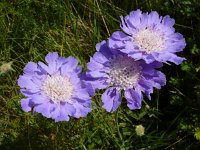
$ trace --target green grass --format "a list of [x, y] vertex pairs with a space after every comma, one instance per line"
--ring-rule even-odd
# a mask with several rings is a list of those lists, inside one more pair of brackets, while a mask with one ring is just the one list
[[[88, 150], [99, 149], [120, 149], [124, 150], [129, 149], [185, 149], [198, 149], [199, 145], [200, 109], [200, 40], [199, 36], [200, 32], [200, 5], [197, 0], [112, 0], [22, 0], [2, 0], [0, 3], [0, 63], [9, 62], [13, 62], [12, 66], [13, 70], [5, 73], [0, 73], [0, 149], [4, 150], [14, 149], [18, 150], [27, 149], [31, 150], [79, 149]], [[173, 65], [169, 66], [165, 65], [162, 71], [166, 74], [168, 81], [166, 86], [162, 89], [152, 94], [152, 102], [145, 99], [141, 110], [132, 111], [128, 110], [125, 99], [117, 112], [110, 114], [101, 108], [101, 91], [93, 99], [92, 111], [86, 118], [76, 119], [72, 119], [68, 122], [56, 123], [53, 120], [45, 118], [39, 114], [26, 113], [21, 110], [20, 101], [24, 96], [20, 94], [17, 82], [19, 75], [23, 73], [23, 69], [26, 63], [30, 61], [44, 61], [44, 56], [49, 52], [57, 51], [60, 55], [67, 57], [71, 55], [77, 58], [82, 66], [86, 69], [86, 64], [94, 53], [96, 43], [108, 38], [113, 32], [119, 29], [119, 15], [125, 15], [138, 8], [147, 11], [157, 10], [161, 15], [169, 15], [177, 21], [175, 27], [178, 32], [183, 34], [187, 42], [187, 47], [180, 55], [188, 59], [180, 66]], [[135, 130], [135, 126], [141, 124], [145, 127], [145, 135], [141, 137], [136, 135]]]

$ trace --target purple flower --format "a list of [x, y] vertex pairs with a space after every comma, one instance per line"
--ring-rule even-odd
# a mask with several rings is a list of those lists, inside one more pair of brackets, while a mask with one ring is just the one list
[[88, 69], [86, 75], [85, 82], [92, 85], [94, 90], [99, 89], [106, 89], [102, 96], [103, 108], [109, 112], [113, 112], [118, 108], [121, 103], [121, 91], [124, 91], [124, 95], [127, 101], [127, 106], [132, 110], [141, 108], [141, 104], [143, 97], [142, 92], [150, 99], [151, 99], [150, 95], [153, 91], [154, 87], [158, 89], [162, 86], [166, 84], [166, 79], [164, 74], [158, 71], [153, 68], [160, 68], [162, 65], [162, 63], [158, 62], [147, 64], [142, 60], [136, 61], [132, 58], [127, 56], [127, 54], [122, 53], [118, 51], [108, 48], [105, 41], [100, 42], [96, 46], [97, 51], [90, 60], [90, 61], [87, 65]]
[[24, 74], [20, 76], [18, 80], [18, 84], [21, 88], [21, 92], [27, 97], [23, 99], [22, 98], [21, 103], [22, 109], [26, 112], [33, 110], [33, 112], [37, 113], [41, 113], [45, 117], [54, 119], [56, 122], [61, 121], [69, 121], [69, 116], [73, 117], [78, 118], [86, 116], [91, 110], [90, 106], [91, 102], [91, 99], [88, 93], [86, 88], [83, 88], [82, 82], [80, 78], [80, 74], [83, 69], [78, 65], [78, 61], [74, 57], [70, 56], [67, 58], [57, 56], [59, 55], [55, 52], [53, 53], [49, 53], [45, 58], [47, 64], [40, 62], [37, 64], [33, 62], [29, 62], [24, 69]]
[[123, 18], [121, 15], [121, 27], [122, 31], [117, 31], [112, 34], [108, 41], [108, 46], [112, 49], [117, 49], [131, 57], [137, 60], [143, 59], [147, 63], [151, 63], [155, 61], [166, 63], [168, 62], [172, 62], [178, 65], [185, 59], [176, 55], [176, 52], [180, 52], [184, 49], [186, 45], [185, 40], [181, 34], [176, 32], [173, 26], [176, 21], [168, 16], [163, 17], [158, 15], [157, 11], [153, 11], [150, 13], [143, 13], [139, 10], [135, 10], [137, 11], [133, 11], [128, 15]]

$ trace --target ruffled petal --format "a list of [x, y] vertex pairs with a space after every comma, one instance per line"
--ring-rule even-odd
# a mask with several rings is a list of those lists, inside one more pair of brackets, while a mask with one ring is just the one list
[[167, 61], [175, 63], [177, 65], [179, 65], [181, 63], [183, 63], [181, 62], [185, 60], [185, 58], [179, 57], [176, 55], [172, 53], [168, 53], [166, 52], [164, 53], [156, 54], [154, 55], [156, 60], [160, 62], [168, 63], [167, 62]]
[[24, 69], [24, 73], [27, 74], [31, 75], [35, 73], [37, 70], [38, 72], [37, 64], [33, 62], [28, 62], [25, 67]]
[[177, 65], [181, 64], [185, 59], [186, 61], [186, 59], [182, 57], [178, 57], [178, 56], [174, 54], [170, 54], [171, 57], [170, 57], [169, 61], [175, 63]]
[[96, 90], [92, 84], [92, 82], [91, 84], [92, 79], [90, 79], [85, 75], [87, 74], [84, 74], [81, 76], [83, 87], [86, 88], [86, 89], [90, 96], [94, 96], [95, 94], [95, 90]]
[[98, 52], [97, 52], [93, 55], [93, 59], [97, 62], [103, 64], [107, 62], [108, 60], [102, 53]]
[[35, 95], [31, 95], [32, 101], [35, 105], [45, 103], [49, 101], [49, 100], [41, 95], [37, 94], [33, 94]]
[[159, 18], [159, 14], [155, 11], [151, 11], [153, 12], [149, 13], [148, 18], [148, 25], [151, 26], [157, 23], [159, 23], [160, 19]]
[[130, 12], [129, 16], [130, 16], [128, 20], [127, 20], [133, 27], [134, 25], [135, 30], [136, 29], [140, 28], [140, 23], [141, 25], [140, 17], [141, 19], [142, 14], [141, 10], [138, 9], [135, 11]]
[[71, 70], [76, 68], [78, 64], [78, 60], [75, 58], [71, 56], [70, 56], [65, 60], [67, 60], [68, 68], [68, 69], [72, 69]]
[[114, 39], [113, 39], [112, 35], [108, 40], [108, 44], [109, 48], [114, 49], [121, 49], [119, 50], [124, 49], [125, 45], [124, 45], [123, 41], [118, 40], [118, 41]]
[[48, 102], [44, 102], [44, 103], [37, 105], [35, 105], [33, 111], [34, 109], [34, 112], [40, 113], [44, 116], [48, 118], [52, 118], [52, 111], [56, 109], [57, 106], [55, 104]]
[[76, 110], [75, 114], [72, 116], [76, 118], [85, 117], [91, 110], [91, 108], [85, 107], [77, 102], [73, 104], [73, 105]]
[[73, 116], [75, 114], [76, 110], [72, 104], [66, 103], [64, 103], [62, 104], [64, 108], [67, 113], [66, 114], [70, 115], [68, 116]]
[[104, 40], [101, 42], [96, 44], [96, 51], [100, 51], [103, 47], [103, 49], [106, 48], [102, 46], [106, 45], [106, 41]]
[[169, 17], [171, 16], [166, 15], [168, 16], [164, 16], [162, 22], [162, 24], [169, 27], [173, 27], [174, 23], [175, 25], [175, 20], [171, 18]]
[[68, 75], [70, 73], [75, 71], [77, 67], [78, 63], [78, 60], [71, 56], [70, 55], [67, 59], [67, 63], [65, 63], [65, 64], [61, 66], [61, 74], [64, 76]]
[[121, 100], [120, 91], [119, 91], [114, 87], [110, 88], [108, 88], [102, 95], [102, 106], [105, 110], [106, 108], [106, 111], [111, 112], [117, 111], [116, 110], [119, 106], [121, 104]]
[[69, 121], [69, 119], [70, 119], [68, 114], [68, 110], [67, 110], [65, 105], [60, 104], [60, 109], [56, 109], [58, 110], [54, 113], [56, 114], [57, 112], [57, 117], [55, 114], [55, 120], [56, 122], [65, 121]]
[[92, 58], [91, 58], [89, 63], [87, 63], [87, 69], [91, 71], [99, 70], [104, 69], [105, 66], [102, 64], [96, 61]]
[[26, 98], [24, 99], [23, 99], [20, 101], [21, 105], [23, 111], [27, 112], [31, 111], [31, 110], [33, 106], [32, 102], [31, 104], [31, 99], [30, 98]]
[[63, 57], [58, 57], [56, 61], [56, 70], [60, 70], [61, 67], [66, 63], [67, 63], [67, 59]]
[[[49, 116], [57, 122], [58, 121], [56, 121], [58, 117], [60, 114], [60, 104], [54, 104], [55, 106], [53, 110], [51, 111]], [[44, 107], [44, 105], [42, 106]], [[44, 110], [44, 108], [42, 109]]]
[[51, 52], [46, 55], [45, 60], [47, 63], [52, 65], [54, 63], [54, 61], [55, 63], [58, 58], [59, 57], [57, 52]]
[[83, 89], [77, 89], [73, 96], [76, 98], [80, 99], [81, 100], [89, 100], [90, 98], [90, 97], [85, 87], [85, 89], [81, 88]]
[[57, 52], [51, 52], [53, 53], [48, 53], [45, 58], [45, 60], [48, 64], [48, 67], [50, 71], [51, 69], [51, 74], [52, 74], [57, 71], [57, 61], [58, 57], [59, 57]]
[[51, 75], [54, 75], [52, 74], [56, 71], [54, 70], [53, 70], [47, 66], [47, 65], [42, 62], [38, 62], [39, 69], [42, 70], [40, 71], [45, 73], [43, 74], [47, 74], [47, 73]]
[[143, 60], [148, 64], [153, 63], [155, 60], [155, 58], [153, 54], [155, 54], [153, 53], [149, 55], [146, 55], [148, 54], [143, 55]]
[[73, 70], [77, 73], [75, 74], [80, 74], [82, 71], [82, 66], [77, 66], [75, 70]]
[[131, 52], [127, 55], [130, 56], [136, 60], [139, 60], [143, 58], [143, 56], [142, 52], [138, 52], [136, 51], [135, 53], [131, 53]]
[[126, 34], [131, 35], [132, 34], [128, 27], [127, 26], [124, 20], [123, 16], [120, 16], [121, 22], [120, 27]]
[[127, 100], [127, 106], [132, 110], [136, 109], [140, 109], [141, 108], [141, 104], [142, 100], [141, 94], [137, 93], [136, 91], [132, 89], [128, 89], [127, 91], [126, 89], [124, 93]]
[[162, 86], [166, 85], [166, 79], [165, 75], [161, 72], [160, 71], [156, 71], [157, 76], [154, 76], [151, 81], [152, 81], [152, 86], [158, 88], [156, 89], [161, 89], [161, 85]]
[[129, 36], [123, 32], [121, 31], [115, 31], [117, 32], [113, 32], [112, 37], [113, 39], [118, 40], [123, 40], [121, 39], [126, 40], [130, 40], [130, 36]]
[[95, 92], [94, 94], [95, 90], [100, 89], [105, 89], [110, 83], [110, 79], [99, 77], [101, 78], [94, 78], [90, 76], [86, 75], [86, 77], [84, 79], [84, 83], [85, 85], [89, 85], [90, 90], [89, 88], [90, 91], [91, 89], [91, 93], [89, 94], [93, 94], [91, 95], [95, 94]]
[[109, 77], [108, 74], [107, 74], [103, 71], [95, 70], [97, 71], [90, 71], [86, 72], [86, 74], [88, 77], [99, 78], [108, 78]]
[[39, 85], [37, 85], [32, 81], [32, 77], [31, 76], [23, 75], [21, 76], [20, 76], [18, 80], [18, 84], [21, 88], [25, 88], [34, 93], [39, 92], [40, 91], [40, 87], [37, 86]]
[[[150, 65], [152, 69], [153, 68], [160, 68], [164, 65], [162, 64], [164, 63], [155, 61], [153, 62], [148, 65], [146, 65], [146, 69], [148, 66], [148, 69]], [[143, 66], [144, 68], [144, 65]]]
[[140, 23], [141, 21], [140, 28], [142, 29], [147, 27], [148, 23], [148, 13], [143, 13], [141, 16], [141, 18]]
[[141, 85], [141, 88], [140, 88], [143, 92], [146, 91], [152, 91], [153, 89], [151, 81], [148, 80], [143, 77], [142, 76], [138, 83], [140, 87]]

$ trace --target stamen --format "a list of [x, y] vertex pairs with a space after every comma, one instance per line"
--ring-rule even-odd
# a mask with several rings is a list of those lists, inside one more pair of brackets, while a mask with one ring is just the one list
[[43, 84], [42, 89], [46, 95], [47, 96], [53, 101], [56, 102], [65, 101], [69, 101], [72, 95], [73, 91], [73, 86], [69, 80], [68, 78], [64, 77], [63, 77], [60, 75], [56, 75], [52, 76], [46, 76], [48, 77], [44, 80]]
[[144, 29], [137, 32], [139, 33], [135, 33], [137, 34], [133, 37], [133, 42], [135, 42], [138, 47], [148, 53], [162, 51], [165, 47], [165, 40], [161, 33], [158, 31], [154, 31], [150, 29], [146, 28]]
[[137, 84], [138, 80], [140, 77], [141, 68], [138, 63], [133, 60], [133, 59], [126, 56], [121, 56], [121, 55], [115, 58], [111, 61], [111, 69], [109, 73], [109, 75], [111, 79], [111, 84], [121, 88], [126, 89], [132, 88]]

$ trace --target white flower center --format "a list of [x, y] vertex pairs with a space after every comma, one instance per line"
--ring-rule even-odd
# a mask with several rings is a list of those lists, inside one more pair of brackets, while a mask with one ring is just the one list
[[148, 53], [162, 51], [165, 47], [165, 40], [162, 34], [158, 31], [154, 31], [150, 29], [146, 28], [145, 29], [138, 31], [136, 34], [133, 38], [134, 42], [136, 43], [139, 48]]
[[133, 59], [126, 56], [119, 56], [115, 58], [111, 61], [111, 69], [109, 73], [109, 75], [111, 79], [111, 84], [120, 88], [127, 89], [132, 88], [137, 84], [138, 80], [140, 77], [141, 72], [141, 68], [138, 63], [133, 60]]
[[71, 83], [68, 78], [64, 77], [63, 77], [60, 75], [55, 75], [53, 76], [46, 76], [48, 77], [44, 80], [43, 84], [42, 89], [47, 96], [53, 101], [56, 102], [65, 101], [69, 101], [72, 95], [73, 91], [73, 85]]

